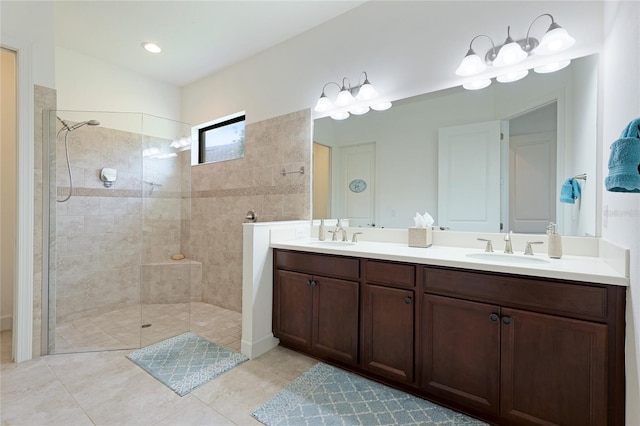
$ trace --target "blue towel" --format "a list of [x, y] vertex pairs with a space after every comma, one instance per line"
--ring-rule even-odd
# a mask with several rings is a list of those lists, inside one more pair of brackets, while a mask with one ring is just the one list
[[580, 197], [581, 193], [581, 188], [578, 181], [573, 178], [568, 178], [563, 184], [561, 188], [560, 197], [560, 202], [563, 203], [575, 204], [575, 200]]
[[640, 118], [637, 118], [629, 123], [629, 124], [622, 133], [619, 139], [612, 144], [608, 166], [609, 170], [609, 175], [605, 180], [606, 189], [611, 192], [625, 192], [640, 193]]

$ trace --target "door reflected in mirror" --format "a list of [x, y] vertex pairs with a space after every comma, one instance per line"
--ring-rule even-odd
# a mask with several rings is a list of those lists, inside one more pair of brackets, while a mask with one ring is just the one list
[[[314, 172], [314, 219], [324, 217], [356, 219], [357, 226], [373, 226], [389, 228], [406, 228], [411, 226], [416, 212], [432, 214], [437, 225], [463, 231], [543, 233], [549, 221], [557, 222], [561, 235], [596, 236], [598, 190], [596, 182], [597, 168], [597, 55], [575, 59], [569, 67], [552, 74], [530, 74], [526, 79], [507, 84], [495, 83], [483, 90], [467, 91], [458, 87], [396, 101], [392, 109], [338, 121], [328, 118], [316, 119], [314, 125], [314, 142], [325, 147], [330, 156], [323, 183], [328, 188], [322, 196], [316, 193], [316, 177]], [[466, 135], [463, 144], [459, 135], [442, 138], [449, 128], [463, 132], [464, 128], [488, 122], [499, 123], [499, 148], [494, 150], [484, 147], [486, 137], [477, 132]], [[560, 203], [560, 190], [564, 180], [585, 173], [587, 180], [580, 180], [581, 196], [572, 204]], [[357, 162], [345, 158], [362, 146], [375, 146], [374, 164], [364, 169]], [[359, 179], [372, 185], [357, 193], [349, 189], [350, 183]], [[366, 196], [371, 198], [371, 208], [364, 208]], [[371, 220], [362, 219], [363, 214], [372, 214]], [[324, 211], [316, 211], [316, 205], [323, 205]]]

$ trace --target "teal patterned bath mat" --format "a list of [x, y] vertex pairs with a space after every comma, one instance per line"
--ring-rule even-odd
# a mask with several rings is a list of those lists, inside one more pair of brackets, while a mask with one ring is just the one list
[[127, 357], [154, 377], [179, 395], [183, 396], [200, 386], [249, 359], [243, 355], [218, 345], [192, 333], [188, 332], [132, 352]]
[[478, 426], [487, 424], [480, 421], [414, 396], [328, 365], [319, 363], [300, 376], [275, 396], [257, 409], [251, 415], [266, 426], [278, 426], [293, 425], [298, 426], [337, 425], [457, 425]]

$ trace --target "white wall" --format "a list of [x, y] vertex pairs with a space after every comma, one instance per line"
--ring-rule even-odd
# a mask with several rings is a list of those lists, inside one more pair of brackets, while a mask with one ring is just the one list
[[[564, 222], [572, 224], [571, 235], [583, 236], [587, 235], [594, 236], [594, 230], [600, 228], [596, 218], [598, 206], [596, 204], [597, 197], [601, 197], [602, 189], [602, 176], [594, 159], [598, 157], [598, 151], [602, 145], [597, 133], [597, 124], [598, 110], [589, 106], [597, 104], [597, 89], [598, 76], [597, 57], [591, 57], [584, 61], [576, 62], [577, 67], [573, 71], [573, 85], [571, 93], [571, 112], [573, 116], [571, 133], [573, 136], [567, 154], [572, 163], [569, 167], [568, 174], [573, 175], [586, 173], [587, 181], [579, 181], [584, 194], [593, 194], [598, 196], [584, 196], [579, 198], [574, 205], [565, 205], [565, 211], [570, 211], [571, 219]], [[598, 141], [598, 143], [588, 143], [584, 141]], [[597, 224], [598, 228], [593, 227], [589, 224]]]
[[[640, 3], [632, 1], [606, 2], [604, 12], [605, 40], [603, 89], [603, 143], [602, 152], [604, 177], [608, 175], [607, 164], [610, 146], [618, 137], [630, 120], [640, 116], [640, 30], [638, 24], [640, 20]], [[640, 424], [640, 346], [640, 194], [603, 192], [603, 238], [630, 249], [631, 266], [630, 275], [630, 286], [627, 293], [626, 372], [626, 425], [636, 425]]]
[[57, 98], [58, 110], [100, 111], [144, 113], [179, 121], [181, 117], [181, 92], [178, 87], [165, 83], [153, 80], [136, 73], [83, 54], [56, 46], [55, 52], [56, 56], [55, 61]]
[[[200, 123], [244, 109], [249, 123], [314, 106], [325, 82], [341, 80], [344, 76], [356, 81], [363, 70], [367, 71], [370, 80], [382, 94], [394, 100], [461, 84], [463, 80], [455, 76], [454, 72], [467, 51], [471, 39], [477, 34], [490, 34], [499, 44], [506, 38], [506, 25], [511, 25], [512, 36], [524, 38], [528, 27], [537, 15], [548, 12], [579, 41], [566, 55], [578, 57], [600, 51], [602, 36], [602, 3], [569, 1], [495, 2], [408, 1], [404, 2], [369, 2], [305, 33], [220, 72], [183, 88], [183, 120], [194, 123]], [[549, 26], [548, 20], [541, 19], [533, 26], [532, 33], [540, 37]], [[474, 47], [482, 53], [491, 47], [487, 40], [478, 39]]]
[[53, 2], [47, 1], [1, 1], [0, 6], [1, 27], [2, 35], [0, 40], [2, 44], [11, 46], [13, 40], [21, 41], [26, 44], [30, 44], [32, 49], [33, 77], [34, 84], [51, 88], [55, 87], [54, 76], [54, 47]]

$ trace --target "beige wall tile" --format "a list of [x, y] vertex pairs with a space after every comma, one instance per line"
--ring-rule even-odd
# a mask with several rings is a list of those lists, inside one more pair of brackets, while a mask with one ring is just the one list
[[[191, 206], [190, 257], [203, 262], [203, 300], [236, 311], [241, 311], [242, 289], [242, 224], [247, 210], [254, 209], [260, 221], [299, 219], [308, 219], [310, 214], [309, 206], [311, 127], [310, 111], [307, 110], [250, 124], [246, 126], [245, 159], [192, 167], [192, 193]], [[299, 170], [303, 165], [306, 171], [304, 175], [298, 174], [280, 175], [281, 170]]]

